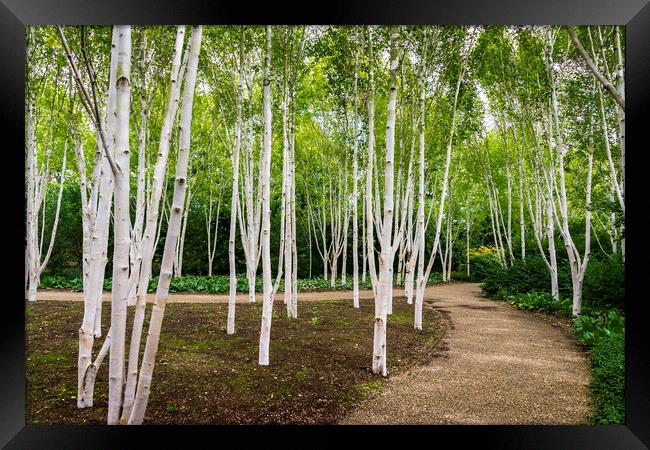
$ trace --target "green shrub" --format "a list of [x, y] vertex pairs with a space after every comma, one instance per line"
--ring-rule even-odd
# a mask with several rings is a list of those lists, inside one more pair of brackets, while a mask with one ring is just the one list
[[613, 310], [608, 311], [592, 311], [579, 317], [574, 320], [576, 337], [581, 342], [587, 345], [593, 345], [597, 343], [601, 340], [609, 338], [613, 335], [624, 335], [625, 320], [623, 316], [618, 314]]
[[61, 275], [48, 275], [46, 276], [42, 276], [40, 282], [40, 288], [61, 289], [69, 289], [76, 292], [83, 292], [83, 280], [80, 278], [67, 278]]
[[470, 275], [471, 281], [478, 282], [483, 281], [487, 276], [493, 272], [501, 269], [500, 262], [495, 254], [488, 254], [484, 255], [472, 256], [470, 259]]
[[[442, 283], [442, 274], [437, 272], [433, 272], [435, 273], [431, 273], [427, 282], [428, 285], [433, 285]], [[417, 278], [416, 281], [417, 283]]]
[[467, 275], [466, 271], [452, 271], [451, 274], [451, 279], [455, 280], [464, 281], [470, 281], [471, 277]]
[[[504, 267], [499, 266], [490, 268], [485, 274], [481, 288], [488, 297], [498, 299], [503, 299], [510, 295], [531, 292], [550, 292], [551, 277], [548, 268], [540, 255], [532, 255], [523, 260], [515, 259], [512, 264]], [[558, 284], [560, 296], [567, 297], [571, 295], [571, 283], [568, 265], [558, 259]]]
[[59, 289], [68, 288], [68, 281], [65, 277], [58, 275], [50, 275], [46, 276], [42, 276], [40, 282], [40, 288], [48, 288]]
[[625, 373], [624, 366], [624, 334], [616, 333], [596, 341], [591, 350], [592, 354], [591, 360], [592, 370], [592, 392], [595, 404], [594, 424], [623, 424], [625, 419], [625, 382], [624, 377]]
[[608, 308], [624, 308], [624, 264], [619, 254], [614, 256], [613, 258], [591, 259], [588, 264], [586, 269], [583, 290], [583, 299], [586, 304]]
[[509, 295], [506, 299], [519, 309], [530, 310], [548, 313], [552, 313], [566, 316], [570, 316], [572, 311], [572, 302], [565, 299], [555, 299], [550, 293], [544, 292], [537, 292], [534, 291], [523, 294]]

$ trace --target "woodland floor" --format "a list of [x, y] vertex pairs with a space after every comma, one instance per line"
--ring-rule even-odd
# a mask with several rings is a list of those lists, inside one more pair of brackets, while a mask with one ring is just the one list
[[[250, 304], [245, 294], [238, 297], [236, 336], [225, 336], [226, 295], [170, 294], [145, 424], [162, 424], [379, 423], [461, 424], [587, 424], [592, 408], [589, 389], [590, 375], [587, 353], [571, 334], [568, 320], [517, 310], [507, 304], [484, 299], [476, 283], [450, 283], [426, 288], [423, 333], [412, 330], [412, 305], [406, 305], [402, 290], [395, 289], [394, 312], [388, 319], [388, 380], [370, 374], [373, 306], [371, 291], [362, 291], [360, 312], [351, 307], [351, 291], [299, 293], [298, 320], [287, 320], [281, 292], [276, 298], [271, 336], [271, 366], [257, 366], [261, 302]], [[27, 388], [26, 423], [105, 423], [107, 396], [106, 367], [100, 369], [96, 389], [96, 407], [82, 411], [76, 408], [77, 331], [82, 315], [81, 302], [39, 301], [27, 304]], [[65, 291], [39, 291], [39, 299], [76, 300], [82, 294]]]
[[[361, 301], [359, 311], [352, 307], [351, 301], [335, 300], [339, 292], [321, 293], [326, 299], [318, 302], [300, 303], [308, 294], [299, 295], [298, 319], [287, 319], [282, 295], [277, 296], [274, 305], [270, 350], [271, 366], [264, 367], [257, 364], [262, 301], [237, 305], [237, 333], [233, 337], [225, 334], [227, 305], [223, 303], [190, 302], [187, 298], [208, 297], [178, 294], [171, 295], [165, 314], [150, 399], [145, 420], [145, 424], [332, 424], [347, 414], [365, 397], [382, 390], [387, 381], [371, 373], [374, 304], [370, 299]], [[95, 392], [95, 407], [86, 409], [76, 408], [76, 371], [79, 329], [84, 307], [79, 301], [39, 301], [26, 305], [26, 424], [60, 424], [105, 423], [107, 411], [107, 356], [99, 372]], [[394, 310], [388, 324], [389, 371], [399, 373], [428, 359], [445, 328], [446, 320], [427, 304], [424, 310], [424, 332], [415, 332], [412, 327], [412, 307], [396, 296]], [[109, 305], [105, 305], [103, 331], [107, 333]], [[145, 337], [150, 309], [146, 308]], [[96, 339], [95, 352], [104, 339]], [[129, 307], [128, 331], [132, 313]]]

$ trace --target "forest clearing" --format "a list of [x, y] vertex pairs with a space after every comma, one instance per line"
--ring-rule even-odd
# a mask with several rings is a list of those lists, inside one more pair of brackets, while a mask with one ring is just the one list
[[27, 27], [25, 187], [25, 264], [27, 423], [185, 424], [444, 423], [622, 423], [624, 419], [625, 241], [625, 31], [623, 26], [31, 26]]

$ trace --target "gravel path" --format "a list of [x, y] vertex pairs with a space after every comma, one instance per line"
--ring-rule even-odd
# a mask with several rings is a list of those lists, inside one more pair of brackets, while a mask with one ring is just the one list
[[[392, 377], [382, 393], [367, 400], [340, 423], [351, 424], [585, 424], [591, 409], [589, 389], [590, 373], [586, 356], [574, 339], [559, 327], [523, 311], [516, 310], [508, 305], [483, 299], [477, 284], [467, 283], [456, 283], [428, 287], [426, 299], [451, 322], [431, 362]], [[390, 358], [390, 335], [388, 341], [388, 353]]]

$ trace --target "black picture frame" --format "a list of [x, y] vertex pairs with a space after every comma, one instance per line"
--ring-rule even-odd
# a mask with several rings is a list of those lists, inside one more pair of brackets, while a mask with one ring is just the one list
[[[54, 2], [43, 0], [0, 0], [0, 123], [4, 129], [0, 143], [6, 163], [3, 181], [17, 188], [24, 180], [24, 102], [25, 25], [42, 24], [229, 24], [389, 24], [626, 24], [627, 155], [626, 198], [629, 213], [626, 220], [626, 422], [619, 426], [463, 426], [373, 427], [372, 432], [365, 427], [303, 427], [103, 426], [25, 425], [25, 310], [18, 287], [23, 277], [24, 204], [21, 194], [6, 190], [1, 204], [8, 221], [10, 250], [4, 250], [4, 261], [16, 276], [7, 276], [3, 287], [10, 293], [3, 300], [0, 348], [3, 363], [0, 372], [0, 444], [8, 448], [132, 448], [138, 441], [165, 446], [188, 447], [191, 439], [203, 438], [216, 445], [226, 445], [225, 436], [236, 438], [238, 447], [269, 432], [280, 434], [268, 443], [323, 444], [351, 433], [359, 433], [367, 444], [383, 443], [387, 434], [397, 431], [400, 439], [423, 438], [427, 447], [448, 439], [456, 445], [476, 441], [484, 448], [507, 448], [634, 449], [650, 447], [650, 356], [644, 284], [648, 264], [644, 263], [643, 210], [647, 209], [644, 156], [649, 152], [642, 132], [648, 127], [647, 114], [650, 97], [650, 7], [647, 0], [549, 0], [499, 1], [457, 0], [438, 1], [410, 0], [397, 2], [352, 0], [318, 3], [311, 12], [303, 6], [292, 6], [270, 1], [260, 6], [249, 2], [208, 2], [200, 0], [143, 0], [138, 2], [122, 0], [61, 0]], [[318, 442], [312, 435], [318, 433]]]

